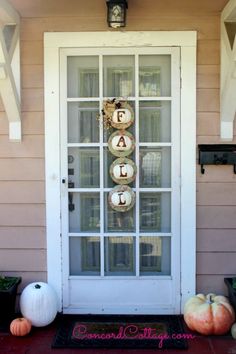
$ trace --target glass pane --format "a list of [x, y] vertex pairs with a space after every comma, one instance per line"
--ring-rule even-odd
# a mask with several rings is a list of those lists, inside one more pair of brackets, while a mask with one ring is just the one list
[[70, 102], [68, 105], [68, 143], [88, 143], [99, 142], [99, 123], [97, 117], [99, 113], [99, 107], [97, 102], [81, 102], [79, 103], [75, 102]]
[[[116, 156], [112, 155], [108, 149], [109, 148], [104, 148], [104, 187], [107, 188], [112, 188], [116, 186], [117, 185], [112, 179], [110, 176], [110, 172], [109, 171], [112, 164], [117, 158]], [[135, 161], [135, 153], [133, 153], [127, 157], [129, 159], [133, 161]], [[128, 184], [132, 189], [135, 186], [135, 181]]]
[[105, 237], [105, 275], [135, 275], [135, 252], [134, 237]]
[[70, 254], [70, 275], [100, 275], [100, 242], [99, 237], [71, 237], [69, 242]]
[[139, 122], [140, 128], [139, 132], [140, 138], [140, 142], [171, 142], [171, 103], [168, 101], [151, 102], [153, 101], [148, 102], [140, 101]]
[[100, 180], [99, 167], [99, 148], [68, 148], [68, 168], [69, 184], [69, 188], [80, 188], [99, 187]]
[[149, 188], [153, 187], [158, 188], [167, 188], [171, 186], [171, 149], [168, 147], [155, 148], [149, 147], [140, 147], [140, 188]]
[[134, 96], [134, 56], [104, 56], [104, 73], [103, 71], [104, 79], [104, 96], [109, 97], [123, 97]]
[[68, 83], [68, 97], [99, 97], [99, 61], [98, 56], [74, 56], [72, 57], [68, 57], [68, 69], [67, 73], [68, 77], [67, 81]]
[[171, 194], [167, 192], [161, 193], [140, 193], [140, 230], [148, 232], [170, 232], [171, 224], [171, 208], [170, 206]]
[[112, 209], [109, 204], [108, 201], [108, 193], [105, 193], [105, 216], [104, 220], [105, 226], [105, 232], [135, 232], [135, 207], [134, 207], [126, 212], [118, 212]]
[[108, 148], [104, 148], [104, 187], [107, 188], [112, 188], [117, 184], [111, 179], [109, 170], [111, 165], [112, 165], [113, 161], [114, 161], [118, 158], [117, 157], [113, 155], [109, 152]]
[[140, 275], [158, 275], [157, 273], [168, 275], [170, 274], [170, 237], [140, 237]]
[[100, 232], [100, 200], [99, 193], [69, 193], [69, 232]]
[[141, 97], [171, 96], [171, 55], [141, 55], [139, 61], [139, 93]]

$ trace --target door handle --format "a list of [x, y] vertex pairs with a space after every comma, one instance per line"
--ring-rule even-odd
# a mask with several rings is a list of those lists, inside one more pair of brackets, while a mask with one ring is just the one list
[[69, 193], [69, 211], [72, 212], [74, 211], [75, 207], [75, 205], [73, 203], [73, 193]]

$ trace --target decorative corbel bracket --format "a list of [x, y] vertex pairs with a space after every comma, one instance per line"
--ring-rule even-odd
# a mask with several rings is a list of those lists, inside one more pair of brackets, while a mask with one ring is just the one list
[[5, 0], [0, 0], [0, 93], [4, 107], [9, 123], [9, 138], [13, 141], [21, 141], [21, 119], [20, 96], [20, 61], [19, 38], [19, 30], [20, 18], [18, 14], [10, 4]]
[[221, 74], [220, 97], [221, 102], [220, 106], [221, 130], [221, 139], [231, 141], [233, 138], [233, 129], [234, 121], [236, 113], [236, 0], [230, 0], [224, 9], [221, 16]]

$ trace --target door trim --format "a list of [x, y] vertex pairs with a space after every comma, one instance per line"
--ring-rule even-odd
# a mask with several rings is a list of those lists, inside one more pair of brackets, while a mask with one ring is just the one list
[[59, 301], [58, 310], [62, 311], [62, 278], [61, 259], [62, 255], [61, 238], [60, 206], [61, 196], [60, 155], [60, 89], [60, 79], [59, 75], [60, 69], [60, 48], [91, 47], [127, 47], [146, 46], [150, 47], [163, 46], [179, 46], [181, 53], [181, 89], [180, 93], [181, 117], [181, 198], [180, 206], [181, 218], [181, 285], [182, 307], [188, 297], [195, 293], [196, 263], [196, 157], [196, 31], [167, 32], [163, 31], [159, 32], [153, 31], [151, 32], [86, 32], [76, 33], [64, 32], [45, 33], [44, 38], [45, 110], [45, 141], [46, 195], [46, 221], [47, 243], [47, 262], [48, 282], [53, 286], [57, 293]]

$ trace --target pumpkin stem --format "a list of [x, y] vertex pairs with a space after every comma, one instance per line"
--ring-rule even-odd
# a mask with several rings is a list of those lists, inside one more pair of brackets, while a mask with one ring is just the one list
[[207, 298], [206, 302], [209, 304], [211, 304], [215, 301], [212, 300], [212, 295], [208, 295]]
[[36, 284], [35, 287], [35, 289], [40, 289], [42, 287], [38, 284]]

